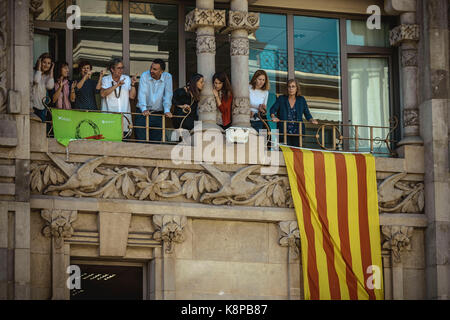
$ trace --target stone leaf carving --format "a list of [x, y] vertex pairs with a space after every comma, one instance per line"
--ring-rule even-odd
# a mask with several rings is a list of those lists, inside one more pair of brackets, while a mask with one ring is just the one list
[[409, 40], [414, 41], [418, 41], [419, 39], [419, 25], [415, 24], [404, 24], [397, 26], [390, 31], [390, 42], [391, 46], [397, 46], [401, 44], [403, 42]]
[[233, 174], [221, 171], [213, 166], [206, 164], [201, 165], [207, 170], [195, 172], [177, 169], [161, 169], [157, 167], [152, 169], [119, 167], [112, 168], [99, 166], [107, 157], [94, 158], [79, 166], [67, 163], [57, 156], [50, 154], [48, 155], [59, 168], [55, 168], [52, 164], [43, 164], [33, 163], [31, 171], [31, 190], [38, 193], [61, 196], [77, 196], [116, 199], [145, 200], [155, 201], [173, 198], [181, 198], [202, 203], [239, 205], [293, 207], [289, 183], [287, 176], [262, 176], [254, 171], [260, 166], [251, 166], [242, 168]]
[[299, 255], [300, 241], [300, 235], [297, 221], [283, 221], [278, 223], [279, 231], [279, 245], [283, 247], [289, 247], [290, 250], [293, 250], [294, 256], [296, 259]]
[[233, 98], [233, 115], [243, 114], [245, 115], [249, 114], [250, 103], [249, 98], [245, 98], [237, 97], [235, 98]]
[[230, 48], [231, 56], [248, 56], [249, 54], [249, 42], [248, 38], [232, 38], [231, 40], [231, 44]]
[[216, 52], [216, 47], [215, 36], [210, 36], [201, 35], [197, 36], [197, 44], [196, 48], [197, 54], [206, 53], [215, 54]]
[[169, 215], [153, 215], [153, 223], [155, 226], [155, 231], [153, 234], [153, 239], [159, 241], [164, 241], [167, 245], [166, 249], [166, 253], [173, 253], [173, 243], [180, 243], [184, 241], [184, 237], [183, 232], [185, 227], [187, 223], [187, 219], [185, 216]]
[[407, 251], [411, 250], [411, 240], [413, 229], [413, 227], [399, 226], [382, 226], [382, 234], [384, 235], [384, 239], [382, 247], [384, 249], [388, 249], [392, 251], [394, 258], [396, 262], [401, 262], [401, 253], [407, 250]]
[[43, 7], [42, 9], [43, 4], [43, 0], [30, 0], [29, 7], [30, 15], [31, 15], [33, 19], [36, 19], [43, 11]]
[[70, 238], [73, 234], [74, 230], [73, 229], [72, 224], [77, 218], [77, 210], [49, 210], [45, 209], [41, 211], [41, 216], [45, 221], [46, 223], [42, 230], [42, 234], [47, 237], [54, 237], [56, 241], [57, 246], [60, 247], [64, 238]]
[[196, 30], [197, 28], [202, 27], [208, 26], [216, 28], [216, 29], [224, 27], [226, 25], [225, 16], [225, 10], [202, 9], [196, 8], [190, 12], [186, 15], [185, 26], [185, 31], [192, 32]]
[[413, 213], [422, 212], [424, 208], [424, 183], [408, 182], [401, 182], [400, 180], [406, 177], [407, 172], [400, 173], [395, 174], [385, 179], [378, 187], [378, 196], [379, 208], [381, 212]]
[[420, 123], [419, 114], [419, 110], [417, 109], [405, 109], [403, 112], [403, 126], [405, 127], [414, 126], [418, 126]]

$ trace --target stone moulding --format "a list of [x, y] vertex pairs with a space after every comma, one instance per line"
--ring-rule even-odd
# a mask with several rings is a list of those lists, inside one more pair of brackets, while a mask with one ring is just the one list
[[186, 216], [168, 215], [154, 215], [152, 220], [155, 227], [155, 231], [153, 234], [153, 239], [157, 241], [163, 241], [167, 245], [165, 250], [167, 254], [173, 253], [174, 243], [180, 243], [184, 241], [184, 229], [187, 223], [187, 220]]
[[192, 32], [196, 31], [197, 28], [202, 27], [212, 27], [216, 29], [222, 28], [226, 25], [225, 10], [202, 9], [196, 8], [190, 12], [186, 15], [185, 26], [185, 31]]
[[279, 245], [283, 247], [288, 247], [294, 254], [294, 258], [299, 257], [300, 249], [300, 234], [297, 221], [283, 221], [278, 223], [279, 237]]
[[72, 224], [77, 218], [77, 210], [51, 210], [45, 209], [41, 211], [41, 216], [45, 221], [46, 223], [42, 230], [42, 234], [46, 237], [53, 237], [55, 240], [58, 247], [61, 247], [64, 238], [70, 238], [73, 234], [74, 230]]
[[391, 46], [397, 46], [401, 44], [402, 42], [407, 41], [419, 41], [419, 25], [415, 24], [404, 24], [397, 26], [390, 31], [390, 42]]
[[378, 187], [378, 194], [379, 210], [382, 212], [405, 213], [415, 213], [422, 212], [424, 208], [424, 184], [415, 182], [404, 182], [400, 180], [406, 177], [407, 173], [405, 172], [395, 174], [385, 179]]
[[249, 54], [249, 42], [248, 38], [233, 38], [231, 39], [230, 52], [231, 56], [248, 56]]
[[388, 226], [382, 226], [381, 230], [384, 238], [381, 248], [391, 250], [393, 255], [396, 262], [401, 262], [401, 253], [405, 251], [411, 251], [411, 239], [414, 227], [400, 226]]

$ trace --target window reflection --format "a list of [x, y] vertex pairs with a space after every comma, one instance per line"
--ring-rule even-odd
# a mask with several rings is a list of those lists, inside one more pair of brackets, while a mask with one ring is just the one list
[[346, 20], [347, 38], [347, 44], [350, 45], [365, 46], [388, 47], [390, 46], [389, 39], [389, 25], [385, 23], [381, 23], [381, 29], [367, 29], [366, 21], [354, 20]]
[[109, 1], [101, 0], [97, 1], [87, 0], [78, 0], [74, 3], [80, 7], [81, 11], [81, 30], [75, 29], [73, 35], [73, 60], [75, 69], [81, 60], [88, 60], [93, 66], [93, 71], [98, 72], [106, 67], [109, 61], [116, 57], [122, 57], [122, 44], [123, 40], [122, 33], [122, 1]]
[[340, 71], [339, 33], [338, 20], [334, 19], [300, 16], [294, 16], [295, 76], [300, 83], [301, 93], [306, 99], [311, 112], [314, 118], [328, 122], [339, 122], [342, 120], [340, 84], [341, 80]]
[[175, 88], [178, 84], [178, 26], [177, 7], [174, 5], [164, 5], [139, 2], [130, 2], [130, 75], [140, 75], [144, 72], [149, 69], [152, 61], [157, 58], [164, 60], [166, 63], [166, 71], [171, 73], [173, 78]]

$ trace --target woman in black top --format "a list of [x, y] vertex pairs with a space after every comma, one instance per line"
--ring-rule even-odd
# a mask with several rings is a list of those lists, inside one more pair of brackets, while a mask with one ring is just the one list
[[177, 89], [173, 94], [172, 103], [175, 107], [174, 110], [173, 115], [180, 116], [186, 116], [186, 118], [176, 117], [172, 118], [174, 128], [183, 128], [188, 130], [192, 130], [194, 126], [194, 121], [198, 121], [197, 107], [198, 109], [198, 103], [200, 99], [200, 93], [204, 86], [204, 77], [200, 74], [194, 74], [189, 81], [185, 87]]
[[96, 96], [100, 91], [102, 83], [102, 78], [104, 74], [103, 69], [101, 72], [98, 81], [91, 79], [92, 71], [92, 65], [88, 62], [83, 62], [79, 63], [79, 68], [82, 79], [78, 83], [75, 88], [76, 99], [73, 105], [73, 109], [98, 110], [96, 100]]

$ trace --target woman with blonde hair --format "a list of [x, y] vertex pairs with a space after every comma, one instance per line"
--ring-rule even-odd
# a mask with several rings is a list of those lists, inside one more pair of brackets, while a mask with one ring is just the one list
[[257, 70], [254, 74], [250, 82], [249, 90], [250, 108], [250, 122], [252, 127], [259, 132], [263, 128], [263, 124], [259, 116], [259, 113], [266, 114], [267, 103], [269, 94], [270, 85], [268, 79], [267, 73], [263, 70]]
[[[317, 120], [313, 119], [311, 114], [307, 105], [306, 99], [300, 95], [300, 88], [296, 79], [290, 79], [287, 83], [287, 95], [283, 95], [279, 97], [270, 109], [270, 113], [272, 121], [277, 122], [280, 136], [279, 142], [285, 144], [292, 146], [299, 146], [299, 138], [296, 136], [287, 136], [286, 142], [284, 139], [284, 124], [279, 120], [292, 121], [296, 121], [303, 122], [303, 115], [305, 115], [306, 120], [314, 124], [318, 124]], [[292, 122], [287, 122], [287, 134], [299, 135], [299, 127], [298, 123]], [[305, 128], [302, 122], [302, 134], [305, 134]]]

